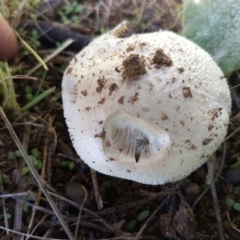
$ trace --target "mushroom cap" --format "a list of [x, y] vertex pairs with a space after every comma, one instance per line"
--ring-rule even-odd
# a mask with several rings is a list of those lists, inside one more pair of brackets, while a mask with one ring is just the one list
[[223, 141], [227, 130], [231, 105], [229, 88], [221, 70], [212, 59], [209, 54], [190, 41], [174, 33], [167, 31], [162, 31], [144, 34], [138, 34], [125, 38], [116, 37], [117, 29], [103, 35], [92, 42], [72, 60], [64, 75], [62, 86], [62, 93], [64, 113], [74, 147], [82, 160], [92, 168], [102, 173], [143, 183], [156, 185], [179, 180], [188, 175], [206, 162]]

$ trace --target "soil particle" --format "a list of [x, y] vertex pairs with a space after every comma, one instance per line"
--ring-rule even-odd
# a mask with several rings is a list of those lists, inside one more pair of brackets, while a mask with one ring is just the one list
[[73, 70], [72, 66], [71, 68], [70, 66], [67, 70], [67, 74], [71, 73]]
[[101, 105], [105, 102], [106, 98], [102, 98], [98, 103], [98, 104], [102, 104]]
[[182, 88], [183, 92], [183, 96], [186, 98], [192, 98], [192, 93], [190, 87], [184, 87]]
[[129, 45], [126, 49], [126, 52], [129, 52], [134, 50], [134, 46], [133, 45]]
[[203, 141], [203, 145], [207, 145], [208, 143], [212, 141], [212, 139], [210, 138], [205, 138]]
[[100, 138], [104, 139], [106, 134], [106, 131], [104, 130], [100, 133], [93, 136], [96, 138]]
[[139, 98], [138, 95], [139, 97], [139, 93], [137, 92], [131, 97], [130, 96], [130, 101], [133, 105]]
[[161, 119], [162, 120], [167, 120], [168, 118], [168, 116], [164, 113], [163, 112]]
[[81, 94], [84, 96], [87, 96], [88, 94], [87, 90], [83, 90], [82, 92], [81, 90]]
[[184, 68], [183, 67], [179, 67], [181, 68], [178, 68], [179, 73], [183, 73], [184, 72]]
[[109, 95], [111, 95], [113, 91], [117, 90], [118, 88], [117, 84], [115, 83], [114, 83], [110, 85], [109, 88]]
[[145, 68], [144, 64], [142, 60], [138, 54], [132, 54], [128, 56], [123, 62], [124, 71], [124, 75], [125, 75], [130, 78], [135, 78], [139, 76], [147, 73], [146, 69]]
[[124, 102], [124, 96], [121, 96], [118, 100], [118, 102], [119, 104], [123, 104]]
[[85, 110], [88, 111], [92, 108], [88, 106], [89, 107], [85, 107]]
[[153, 64], [157, 64], [155, 66], [156, 68], [160, 68], [162, 66], [172, 66], [172, 62], [173, 63], [171, 58], [165, 54], [163, 50], [159, 48], [160, 49], [157, 49], [153, 58], [152, 61]]
[[101, 93], [101, 92], [104, 87], [106, 82], [105, 77], [101, 78], [100, 77], [97, 81], [98, 83], [98, 87], [96, 89], [97, 92], [100, 93]]

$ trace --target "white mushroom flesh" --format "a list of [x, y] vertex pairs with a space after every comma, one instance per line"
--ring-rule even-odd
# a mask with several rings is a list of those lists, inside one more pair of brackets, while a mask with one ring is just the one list
[[188, 40], [169, 31], [161, 31], [153, 33], [133, 35], [127, 38], [120, 38], [116, 37], [117, 28], [93, 41], [72, 60], [64, 75], [62, 86], [62, 92], [64, 113], [74, 147], [81, 158], [92, 168], [102, 173], [147, 184], [162, 184], [182, 179], [203, 164], [216, 150], [222, 142], [226, 134], [231, 105], [229, 89], [222, 72], [209, 55], [193, 43]]

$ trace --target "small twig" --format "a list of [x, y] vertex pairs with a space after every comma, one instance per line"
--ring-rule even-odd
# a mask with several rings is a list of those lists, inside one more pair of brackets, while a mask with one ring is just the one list
[[126, 203], [121, 205], [117, 205], [117, 206], [105, 209], [104, 210], [97, 213], [99, 217], [100, 216], [104, 216], [110, 214], [112, 214], [116, 212], [123, 212], [129, 209], [139, 207], [143, 205], [148, 204], [153, 201], [157, 200], [161, 200], [167, 195], [172, 194], [176, 194], [176, 192], [166, 191], [168, 192], [163, 192], [157, 193], [149, 197], [136, 201]]
[[86, 188], [82, 185], [82, 187], [84, 191], [85, 195], [82, 203], [81, 204], [78, 216], [78, 218], [75, 231], [75, 239], [77, 239], [78, 232], [79, 228], [79, 224], [81, 219], [82, 209], [87, 199], [87, 195], [88, 195]]
[[165, 203], [168, 199], [168, 195], [164, 200], [157, 208], [151, 215], [143, 225], [137, 234], [136, 237], [139, 238], [149, 222], [153, 217], [160, 209]]
[[[23, 210], [22, 212], [23, 207], [23, 203], [17, 200], [16, 201], [14, 217], [14, 230], [17, 230], [22, 228], [22, 216]], [[25, 180], [20, 176], [20, 172], [21, 170], [25, 165], [24, 159], [22, 158], [21, 157], [20, 163], [17, 170], [17, 174], [19, 179], [17, 179], [17, 192], [21, 192], [24, 191], [25, 187]], [[27, 151], [28, 147], [31, 126], [29, 125], [25, 125], [24, 129], [23, 142], [22, 146], [25, 151]], [[20, 240], [21, 238], [21, 236], [18, 236], [14, 237], [14, 240]]]
[[[44, 223], [44, 221], [48, 216], [49, 215], [44, 215], [42, 219], [41, 220], [40, 222], [39, 220], [32, 231], [32, 233], [43, 223]], [[29, 236], [29, 237], [25, 239], [27, 240], [27, 239], [31, 238], [32, 234], [29, 233], [28, 232]]]
[[[105, 232], [111, 232], [119, 235], [120, 236], [132, 236], [131, 234], [123, 232], [122, 230], [118, 229], [111, 224], [106, 222], [104, 219], [99, 216], [98, 217], [98, 213], [93, 212], [83, 207], [82, 208], [82, 210], [89, 215], [89, 216], [83, 216], [81, 217], [81, 221], [79, 222], [81, 226], [91, 227], [91, 228], [99, 230]], [[36, 197], [36, 194], [35, 194], [31, 192], [26, 193], [16, 194], [4, 194], [0, 195], [0, 198], [5, 198], [10, 197], [28, 205], [34, 208], [49, 214], [54, 214], [54, 212], [50, 210], [30, 203], [23, 200], [18, 197], [19, 196], [30, 194]], [[49, 194], [66, 202], [77, 208], [81, 208], [79, 205], [71, 201], [60, 195], [53, 193], [49, 192]], [[93, 217], [107, 227], [105, 227], [101, 225], [100, 226], [89, 222], [84, 221], [84, 219], [88, 219], [91, 218], [89, 217], [94, 218]], [[64, 216], [64, 218], [68, 220], [68, 221], [77, 222], [77, 219], [73, 217]], [[46, 201], [45, 199], [41, 198], [41, 200]]]
[[225, 141], [223, 144], [223, 153], [220, 167], [219, 168], [215, 177], [215, 180], [218, 178], [221, 173], [223, 168], [225, 164], [226, 157], [227, 151], [227, 145]]
[[[71, 39], [66, 40], [59, 48], [58, 48], [51, 54], [47, 56], [47, 57], [42, 60], [46, 66], [46, 63], [56, 56], [71, 44], [73, 43], [73, 40]], [[27, 75], [25, 76], [29, 76], [30, 75], [43, 65], [41, 61], [39, 64], [38, 64], [25, 74]], [[48, 69], [48, 68], [46, 69], [47, 71]], [[45, 67], [43, 68], [45, 69]]]
[[23, 147], [19, 139], [11, 125], [4, 112], [1, 106], [0, 107], [0, 114], [12, 137], [19, 150], [20, 150], [24, 159], [28, 166], [30, 171], [34, 177], [38, 184], [48, 201], [48, 202], [56, 215], [63, 228], [68, 236], [70, 240], [73, 240], [73, 237], [69, 228], [55, 204], [48, 192], [40, 177], [38, 173], [34, 167], [30, 159], [29, 158], [27, 153]]
[[30, 193], [28, 192], [14, 193], [8, 194], [4, 194], [4, 192], [1, 188], [0, 190], [0, 198], [14, 198], [14, 199], [18, 197], [25, 196], [27, 197]]
[[50, 226], [47, 230], [43, 236], [43, 238], [46, 237], [50, 236], [55, 232], [56, 228], [56, 226]]
[[240, 131], [240, 127], [237, 128], [237, 129], [227, 136], [224, 140], [224, 142], [225, 142], [235, 135], [236, 133]]
[[214, 160], [215, 159], [209, 159], [211, 160], [207, 162], [209, 174], [209, 176], [212, 176], [212, 177], [211, 181], [209, 178], [210, 184], [211, 192], [213, 200], [214, 209], [217, 223], [219, 234], [219, 236], [220, 240], [224, 240], [224, 234], [223, 230], [221, 217], [220, 215], [220, 211], [219, 207], [217, 194], [216, 190], [215, 181], [213, 175], [214, 167], [213, 168]]
[[229, 212], [227, 212], [227, 218], [230, 224], [233, 229], [240, 233], [240, 229], [236, 228], [232, 222], [230, 218]]
[[[48, 139], [45, 139], [45, 143], [43, 157], [43, 165], [41, 171], [41, 178], [44, 179], [45, 179], [46, 163], [46, 149], [48, 141]], [[30, 234], [30, 232], [32, 228], [34, 221], [36, 213], [36, 209], [34, 208], [32, 211], [32, 212], [28, 228], [27, 234], [31, 235]], [[43, 193], [39, 190], [37, 194], [37, 199], [35, 201], [34, 205], [37, 206], [38, 206], [40, 202], [40, 198], [42, 194]]]
[[204, 189], [204, 190], [198, 197], [195, 201], [192, 206], [192, 210], [194, 210], [194, 209], [198, 203], [199, 203], [203, 196], [205, 196], [205, 194], [209, 191], [210, 187], [208, 185], [207, 188]]
[[[25, 234], [21, 232], [10, 229], [8, 229], [10, 233], [11, 231], [12, 233], [26, 237], [30, 237], [29, 236], [28, 234]], [[50, 239], [48, 238], [44, 238], [40, 236], [35, 236], [31, 235], [31, 238], [35, 239], [46, 240], [51, 240], [52, 238]], [[5, 227], [0, 226], [0, 229], [7, 230]], [[69, 240], [67, 239], [53, 239], [56, 240]], [[6, 238], [1, 238], [1, 240], [8, 239]]]
[[[220, 174], [224, 165], [226, 157], [227, 147], [225, 142], [224, 141], [223, 148], [223, 152], [221, 164], [216, 175], [214, 179], [216, 180]], [[194, 209], [198, 203], [207, 192], [209, 191], [210, 187], [211, 186], [208, 186], [195, 201], [192, 206], [192, 209]]]
[[97, 178], [95, 170], [91, 169], [91, 175], [93, 184], [94, 194], [97, 205], [99, 212], [103, 207], [103, 205], [102, 198], [99, 191]]
[[15, 33], [18, 38], [21, 42], [33, 55], [38, 61], [40, 66], [44, 66], [42, 67], [46, 70], [48, 70], [48, 68], [46, 64], [42, 59], [36, 52], [26, 41], [22, 39], [20, 35], [15, 31]]
[[[82, 210], [86, 213], [92, 217], [94, 217], [100, 222], [107, 227], [110, 231], [115, 233], [121, 236], [133, 236], [129, 233], [126, 233], [122, 231], [122, 230], [115, 227], [111, 224], [107, 222], [101, 217], [100, 218], [99, 214], [91, 211], [90, 210], [83, 207], [82, 206]], [[63, 197], [53, 193], [50, 193], [51, 195], [61, 199], [67, 202], [73, 206], [77, 208], [79, 208], [79, 205]], [[81, 225], [85, 225], [90, 226], [91, 223], [84, 223], [83, 219], [89, 219], [85, 216], [82, 216], [81, 219], [82, 219], [80, 223]], [[75, 220], [73, 221], [76, 222], [76, 218], [70, 218]], [[80, 207], [81, 209], [81, 206]]]
[[4, 81], [14, 79], [20, 79], [29, 80], [38, 81], [38, 78], [29, 76], [21, 75], [14, 75], [16, 76], [12, 76], [6, 77], [0, 80], [0, 84]]
[[[3, 197], [1, 203], [2, 205], [4, 218], [4, 222], [7, 230], [6, 229], [6, 234], [10, 234], [9, 233], [8, 229], [9, 227], [7, 216], [7, 213], [5, 204], [5, 200]], [[2, 173], [0, 170], [0, 189], [3, 189], [3, 184], [2, 184], [3, 182], [2, 177]]]

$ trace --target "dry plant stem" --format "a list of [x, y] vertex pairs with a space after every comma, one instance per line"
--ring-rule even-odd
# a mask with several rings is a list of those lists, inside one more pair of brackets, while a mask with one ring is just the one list
[[[225, 162], [227, 149], [226, 142], [224, 142], [223, 147], [223, 152], [221, 164], [215, 177], [215, 181], [217, 179], [221, 172]], [[198, 203], [202, 198], [208, 191], [211, 188], [208, 186], [195, 201], [192, 206], [192, 209], [194, 209]]]
[[[19, 126], [28, 125], [32, 126], [36, 128], [40, 128], [43, 129], [44, 127], [42, 125], [28, 122], [25, 123], [25, 122], [21, 123], [12, 124], [13, 127]], [[8, 127], [2, 127], [4, 128], [0, 128], [0, 132], [1, 131], [7, 128]]]
[[22, 75], [14, 75], [16, 76], [6, 77], [0, 80], [0, 84], [4, 81], [13, 79], [17, 79], [28, 80], [38, 81], [39, 80], [35, 77], [26, 76]]
[[[43, 156], [43, 165], [41, 171], [41, 178], [44, 179], [45, 179], [46, 175], [45, 177], [46, 165], [46, 159], [47, 159], [46, 155], [47, 151], [46, 152], [48, 140], [46, 138], [45, 140]], [[36, 209], [33, 209], [32, 212], [28, 228], [27, 234], [31, 235], [30, 234], [30, 232], [34, 223], [34, 221], [36, 213]], [[42, 194], [42, 192], [40, 191], [38, 191], [37, 196], [37, 198], [34, 204], [34, 205], [38, 206], [40, 202], [40, 198]]]
[[[113, 226], [107, 222], [96, 213], [89, 210], [83, 207], [82, 208], [83, 211], [89, 215], [87, 217], [86, 215], [81, 217], [80, 225], [83, 226], [91, 228], [105, 232], [109, 232], [118, 234], [120, 236], [132, 236], [131, 234], [123, 232], [123, 231]], [[49, 214], [54, 214], [54, 212], [48, 209], [32, 204], [21, 199], [19, 199], [19, 196], [30, 194], [35, 197], [37, 196], [36, 194], [29, 192], [30, 193], [24, 192], [26, 193], [16, 194], [8, 194], [0, 195], [0, 198], [6, 198], [10, 197], [14, 199], [17, 199], [23, 203], [24, 203], [36, 209], [46, 213]], [[49, 192], [49, 194], [66, 202], [77, 208], [80, 208], [79, 205], [57, 194]], [[98, 225], [85, 221], [85, 219], [93, 218], [93, 217], [99, 222], [100, 222], [107, 227], [103, 227], [102, 225]], [[68, 221], [77, 222], [77, 218], [72, 217], [68, 217], [64, 216]], [[42, 202], [43, 201], [47, 201], [46, 200], [41, 197]], [[33, 238], [33, 236], [30, 237]]]
[[227, 150], [227, 146], [226, 142], [224, 142], [223, 147], [223, 152], [221, 164], [215, 177], [215, 180], [218, 178], [221, 173], [225, 163]]
[[28, 1], [29, 0], [24, 0], [19, 2], [21, 3], [19, 4], [17, 13], [14, 18], [12, 22], [12, 25], [14, 29], [17, 28], [17, 27], [19, 24], [21, 18], [24, 11], [24, 8]]
[[105, 209], [102, 211], [97, 213], [99, 217], [100, 216], [104, 216], [110, 214], [112, 214], [118, 212], [123, 212], [129, 209], [139, 207], [143, 205], [148, 204], [153, 201], [159, 200], [163, 200], [164, 196], [165, 198], [168, 193], [168, 195], [173, 194], [173, 195], [177, 193], [176, 192], [172, 192], [168, 191], [170, 192], [157, 193], [152, 196], [136, 201], [130, 202], [117, 206]]
[[[7, 230], [6, 229], [6, 234], [10, 234], [9, 233], [8, 229], [9, 227], [7, 216], [7, 213], [5, 204], [5, 200], [3, 197], [1, 203], [3, 209], [4, 221], [5, 225]], [[2, 177], [2, 173], [0, 170], [0, 189], [3, 189], [3, 184], [2, 184], [3, 182]]]
[[50, 226], [43, 236], [43, 238], [48, 238], [49, 237], [55, 232], [56, 228], [55, 226]]
[[82, 209], [87, 199], [87, 192], [86, 188], [82, 185], [82, 187], [84, 191], [85, 196], [84, 197], [83, 201], [80, 207], [78, 218], [76, 227], [75, 232], [75, 239], [77, 239], [79, 227], [79, 225], [81, 218]]
[[142, 0], [141, 3], [140, 11], [139, 11], [137, 19], [137, 23], [140, 23], [141, 22], [144, 11], [145, 10], [146, 0]]
[[237, 128], [237, 129], [227, 136], [224, 140], [224, 142], [225, 142], [235, 135], [236, 133], [240, 131], [240, 127]]
[[207, 192], [209, 191], [210, 187], [209, 186], [205, 189], [204, 190], [195, 201], [192, 206], [192, 209], [193, 211], [196, 206]]
[[55, 204], [48, 192], [40, 177], [29, 158], [27, 153], [23, 147], [16, 134], [10, 123], [5, 114], [1, 106], [0, 108], [0, 114], [10, 133], [15, 143], [20, 151], [21, 151], [22, 155], [26, 162], [28, 166], [30, 171], [34, 177], [38, 184], [40, 188], [44, 194], [57, 217], [60, 223], [68, 236], [70, 240], [73, 240], [73, 237], [69, 228]]
[[[108, 228], [106, 229], [111, 231], [109, 232], [113, 232], [121, 236], [132, 236], [131, 234], [123, 232], [122, 230], [115, 227], [111, 224], [107, 222], [102, 218], [98, 215], [98, 213], [93, 212], [86, 208], [84, 208], [81, 204], [80, 209], [82, 208], [83, 211], [89, 215], [87, 218], [86, 215], [81, 217], [81, 221], [80, 223], [81, 225], [95, 228], [99, 230], [95, 225], [91, 225], [91, 223], [85, 222], [84, 221], [84, 220], [89, 218], [90, 215], [91, 218], [95, 217], [96, 218], [98, 222], [100, 222]], [[64, 201], [68, 203], [77, 208], [79, 208], [79, 205], [59, 195], [50, 192], [51, 195]], [[71, 220], [75, 222], [77, 221], [76, 218], [71, 218]], [[103, 231], [102, 226], [99, 226], [100, 230]], [[106, 231], [105, 229], [104, 231]]]
[[224, 239], [224, 234], [222, 225], [222, 221], [221, 219], [219, 206], [217, 196], [216, 190], [215, 183], [214, 179], [213, 179], [210, 184], [212, 196], [213, 197], [214, 207], [217, 223], [218, 227], [219, 235], [220, 240], [224, 240], [225, 238]]
[[31, 239], [32, 234], [39, 226], [43, 224], [44, 220], [48, 217], [48, 215], [44, 215], [40, 221], [37, 221], [36, 225], [35, 226], [32, 230], [32, 233], [27, 234], [29, 233], [26, 234], [30, 235], [25, 239], [28, 240], [30, 237]]
[[227, 212], [227, 218], [230, 224], [233, 229], [240, 233], [240, 229], [236, 228], [235, 224], [233, 224], [230, 218], [229, 212]]
[[[17, 230], [22, 228], [22, 213], [23, 203], [19, 201], [16, 201], [14, 217], [14, 230]], [[24, 159], [22, 158], [21, 157], [20, 163], [17, 170], [17, 174], [19, 179], [15, 179], [17, 180], [17, 192], [23, 192], [25, 189], [25, 180], [20, 176], [20, 172], [21, 170], [25, 165]], [[23, 142], [22, 146], [25, 151], [27, 150], [29, 141], [30, 131], [31, 128], [30, 125], [25, 125], [24, 129]], [[21, 236], [15, 236], [14, 239], [16, 240], [20, 240], [21, 238]]]
[[[66, 40], [58, 49], [57, 49], [51, 54], [49, 55], [45, 58], [38, 64], [25, 74], [27, 75], [25, 76], [28, 76], [32, 74], [34, 72], [39, 68], [42, 66], [45, 66], [42, 63], [43, 61], [46, 66], [46, 63], [56, 56], [71, 44], [73, 43], [73, 40], [71, 39]], [[48, 70], [47, 68], [46, 70]], [[45, 67], [44, 68], [45, 70]]]
[[15, 33], [17, 37], [21, 42], [32, 54], [38, 61], [41, 66], [44, 66], [42, 67], [46, 70], [48, 70], [48, 68], [46, 64], [42, 59], [35, 51], [26, 41], [22, 39], [20, 35], [15, 31]]
[[[29, 237], [29, 235], [27, 234], [25, 234], [21, 232], [10, 229], [8, 229], [9, 231], [15, 234], [21, 235], [23, 237]], [[49, 238], [45, 238], [38, 236], [31, 236], [32, 239], [46, 240], [50, 240]], [[1, 237], [1, 240], [11, 240], [12, 234], [10, 237], [6, 236], [5, 235], [2, 239]], [[0, 229], [6, 230], [6, 228], [1, 226], [0, 225]], [[69, 240], [67, 239], [53, 239], [56, 240]]]
[[97, 205], [99, 212], [103, 207], [103, 205], [102, 198], [99, 191], [97, 178], [96, 171], [92, 169], [91, 170], [91, 175], [93, 184], [94, 194]]
[[213, 200], [215, 214], [218, 228], [219, 234], [219, 238], [220, 240], [224, 240], [224, 234], [222, 225], [222, 221], [221, 219], [219, 206], [218, 201], [216, 189], [215, 182], [213, 175], [214, 168], [213, 164], [214, 164], [213, 160], [215, 159], [209, 159], [211, 160], [207, 162], [208, 169], [209, 173], [210, 171], [209, 176], [213, 176], [212, 177], [211, 181], [210, 179], [207, 180], [210, 180], [210, 184], [211, 192]]
[[162, 207], [169, 198], [170, 197], [166, 197], [164, 200], [157, 208], [147, 220], [143, 225], [139, 231], [136, 236], [137, 238], [138, 239], [142, 234], [144, 230], [147, 226], [147, 225], [152, 218]]
[[[55, 117], [49, 117], [48, 134], [47, 133], [48, 142], [47, 147], [48, 145], [47, 152], [47, 161], [46, 170], [47, 174], [46, 178], [49, 185], [51, 184], [52, 174], [52, 160], [55, 153], [56, 147], [58, 142], [58, 138], [54, 127], [52, 125], [55, 119]], [[50, 140], [51, 138], [51, 142]]]
[[[15, 199], [13, 200], [17, 200], [35, 209], [36, 209], [45, 213], [52, 214], [53, 216], [54, 212], [50, 210], [43, 207], [38, 206], [28, 202], [20, 198], [19, 196], [27, 196], [30, 194], [26, 193], [21, 193], [19, 194], [6, 194], [0, 195], [0, 198], [10, 198], [8, 197]], [[41, 199], [42, 201], [46, 201], [46, 199], [41, 197]], [[37, 195], [32, 193], [32, 196], [37, 197]]]

